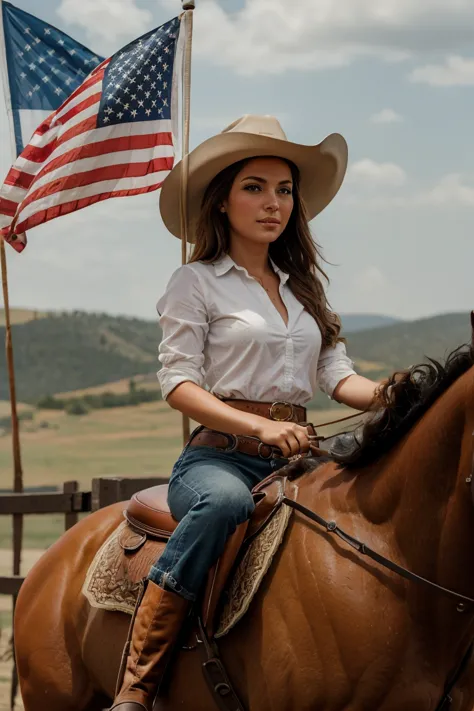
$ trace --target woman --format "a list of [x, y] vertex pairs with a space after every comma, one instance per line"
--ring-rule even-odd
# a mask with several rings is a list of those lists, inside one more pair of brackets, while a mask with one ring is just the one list
[[[196, 148], [189, 156], [189, 224], [196, 243], [191, 261], [175, 271], [157, 307], [163, 333], [159, 358], [163, 366], [158, 374], [164, 398], [173, 407], [202, 424], [192, 434], [174, 466], [169, 484], [169, 507], [179, 523], [161, 557], [151, 569], [143, 597], [131, 626], [131, 642], [124, 655], [124, 670], [113, 709], [124, 711], [150, 711], [174, 644], [190, 605], [199, 595], [207, 572], [222, 552], [227, 539], [253, 511], [251, 488], [294, 456], [310, 453], [310, 439], [306, 428], [304, 403], [310, 401], [318, 384], [331, 398], [363, 411], [371, 405], [378, 384], [356, 374], [345, 351], [338, 317], [330, 311], [319, 276], [324, 274], [307, 223], [331, 201], [341, 185], [347, 165], [347, 148], [343, 137], [333, 133], [317, 146], [301, 146], [288, 141], [277, 120], [268, 116], [245, 116]], [[159, 206], [166, 225], [173, 234], [180, 237], [179, 193], [182, 164], [178, 164], [164, 182]], [[272, 458], [269, 445], [281, 450], [282, 458]]]

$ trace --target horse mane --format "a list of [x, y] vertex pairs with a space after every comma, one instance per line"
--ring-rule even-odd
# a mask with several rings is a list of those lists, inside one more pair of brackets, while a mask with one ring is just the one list
[[331, 448], [331, 454], [334, 460], [344, 467], [362, 466], [372, 463], [396, 444], [447, 389], [462, 375], [474, 365], [474, 343], [461, 345], [449, 354], [444, 364], [430, 358], [425, 362], [410, 367], [402, 371], [397, 371], [389, 377], [377, 391], [373, 413], [348, 436], [342, 436], [340, 443]]

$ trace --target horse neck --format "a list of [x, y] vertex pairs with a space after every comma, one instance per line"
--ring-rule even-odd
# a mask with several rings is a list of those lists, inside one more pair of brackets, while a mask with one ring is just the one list
[[391, 521], [397, 544], [408, 565], [419, 573], [442, 585], [474, 595], [474, 570], [471, 544], [474, 539], [474, 511], [470, 488], [466, 483], [472, 469], [474, 418], [474, 368], [470, 368], [444, 393], [389, 453], [368, 468], [366, 482], [364, 472], [360, 472], [360, 482], [364, 495], [360, 497], [361, 505], [368, 517], [376, 522]]

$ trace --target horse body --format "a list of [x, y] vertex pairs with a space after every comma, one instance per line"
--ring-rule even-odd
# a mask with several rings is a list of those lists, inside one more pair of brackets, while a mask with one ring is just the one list
[[[223, 661], [247, 711], [434, 711], [449, 673], [461, 658], [474, 632], [471, 612], [458, 612], [454, 600], [429, 588], [405, 580], [364, 557], [295, 511], [278, 553], [246, 615], [232, 631], [218, 642]], [[298, 478], [298, 500], [386, 557], [443, 586], [472, 597], [474, 593], [473, 550], [474, 510], [466, 479], [470, 473], [474, 424], [474, 366], [455, 382], [393, 448], [373, 463], [341, 469], [331, 461]], [[74, 527], [46, 552], [30, 573], [20, 591], [15, 620], [16, 651], [25, 711], [91, 711], [102, 708], [113, 695], [116, 677], [130, 619], [126, 614], [91, 609], [80, 591], [90, 562], [102, 543], [121, 520], [122, 503], [92, 514]], [[215, 706], [201, 674], [202, 650], [181, 651], [175, 663], [167, 693], [156, 701], [156, 711], [211, 711]], [[453, 711], [471, 711], [474, 704], [474, 677], [466, 673], [453, 694]]]

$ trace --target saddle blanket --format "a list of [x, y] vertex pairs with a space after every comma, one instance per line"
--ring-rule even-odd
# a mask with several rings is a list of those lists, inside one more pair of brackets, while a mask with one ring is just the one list
[[[251, 542], [226, 587], [220, 618], [217, 624], [215, 637], [223, 637], [243, 617], [258, 589], [263, 578], [270, 567], [273, 558], [281, 543], [292, 512], [289, 506], [281, 505], [259, 535]], [[119, 542], [121, 536], [129, 526], [124, 520], [108, 538], [96, 554], [89, 568], [82, 591], [92, 607], [133, 614], [140, 585], [135, 576], [128, 575], [128, 567], [126, 563], [126, 556]], [[163, 550], [166, 542], [157, 542]], [[145, 576], [148, 571], [142, 571]], [[150, 565], [155, 562], [151, 560]]]

